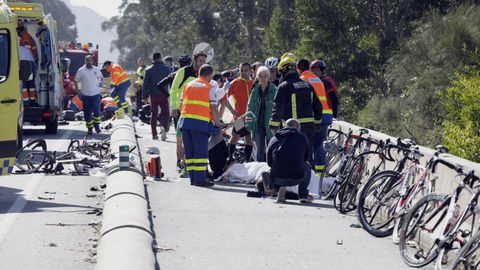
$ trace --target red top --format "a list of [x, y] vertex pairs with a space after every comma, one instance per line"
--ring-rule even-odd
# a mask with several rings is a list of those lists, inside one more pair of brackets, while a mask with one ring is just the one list
[[[238, 78], [234, 80], [233, 80], [229, 89], [228, 93], [228, 97], [233, 96], [235, 100], [235, 103], [234, 110], [241, 114], [246, 114], [248, 101], [251, 89], [253, 85], [253, 80], [245, 80], [242, 78]], [[236, 119], [236, 117], [233, 118]]]

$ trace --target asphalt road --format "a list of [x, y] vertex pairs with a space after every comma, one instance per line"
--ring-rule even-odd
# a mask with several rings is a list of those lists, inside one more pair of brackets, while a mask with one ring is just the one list
[[[63, 175], [57, 176], [38, 173], [29, 175], [13, 175], [0, 177], [0, 254], [1, 260], [0, 269], [93, 269], [95, 264], [95, 249], [98, 224], [101, 220], [101, 216], [97, 216], [96, 212], [102, 207], [102, 190], [95, 192], [90, 191], [90, 187], [99, 187], [103, 182], [99, 179], [94, 177]], [[57, 135], [44, 135], [43, 127], [26, 127], [24, 141], [35, 138], [42, 138], [46, 139], [48, 151], [65, 151], [71, 139], [83, 139], [86, 134], [84, 122], [72, 122], [66, 126], [60, 126]], [[108, 138], [107, 134], [95, 135], [99, 139]]]
[[237, 185], [215, 185], [212, 189], [189, 186], [189, 179], [179, 179], [175, 169], [176, 157], [173, 131], [169, 134], [166, 142], [152, 141], [148, 125], [137, 124], [137, 133], [143, 137], [139, 141], [143, 152], [149, 144], [160, 148], [165, 177], [165, 181], [151, 181], [146, 183], [158, 248], [157, 257], [159, 269], [165, 270], [196, 269], [377, 269], [409, 269], [401, 260], [397, 246], [392, 243], [391, 239], [377, 239], [356, 226], [358, 222], [355, 216], [339, 215], [330, 201], [318, 200], [307, 206], [299, 204], [298, 201], [289, 201], [285, 204], [278, 204], [273, 199], [253, 198], [246, 197], [246, 191], [254, 189], [253, 186]]

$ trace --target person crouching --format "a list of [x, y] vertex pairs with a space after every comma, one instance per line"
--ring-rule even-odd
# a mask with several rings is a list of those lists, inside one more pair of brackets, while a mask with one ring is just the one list
[[300, 123], [295, 118], [287, 119], [285, 128], [278, 130], [270, 141], [267, 150], [267, 162], [271, 169], [270, 174], [263, 180], [267, 182], [264, 184], [266, 189], [278, 189], [278, 193], [277, 202], [285, 202], [286, 186], [294, 186], [298, 185], [298, 195], [301, 203], [307, 203], [309, 194], [308, 187], [311, 175], [311, 166], [308, 162], [310, 155], [310, 148], [306, 135], [300, 132]]

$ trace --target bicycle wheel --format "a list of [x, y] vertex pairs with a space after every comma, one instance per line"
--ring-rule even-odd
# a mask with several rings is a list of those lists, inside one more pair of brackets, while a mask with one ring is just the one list
[[322, 196], [323, 197], [328, 198], [331, 193], [331, 190], [335, 188], [335, 183], [327, 189], [325, 191], [322, 187], [325, 182], [326, 184], [326, 178], [335, 178], [337, 174], [338, 168], [340, 166], [341, 160], [341, 153], [339, 152], [337, 153], [333, 153], [327, 154], [327, 161], [324, 169], [324, 173], [321, 175], [320, 179], [319, 192]]
[[436, 259], [439, 253], [438, 241], [436, 236], [440, 234], [441, 230], [444, 226], [445, 218], [448, 210], [449, 196], [439, 193], [431, 193], [420, 199], [411, 209], [405, 217], [400, 233], [399, 246], [401, 257], [406, 264], [412, 267], [422, 267], [430, 263]]
[[71, 141], [67, 149], [67, 152], [79, 151], [80, 147], [80, 143], [79, 140], [71, 140]]
[[386, 237], [391, 235], [393, 231], [395, 210], [399, 200], [400, 196], [398, 189], [401, 185], [400, 177], [401, 177], [400, 173], [396, 171], [383, 171], [372, 176], [365, 185], [360, 194], [358, 205], [358, 217], [361, 224], [366, 231], [372, 235], [378, 237]]
[[364, 155], [360, 155], [355, 159], [347, 177], [344, 183], [340, 187], [336, 197], [335, 203], [338, 204], [337, 210], [341, 213], [345, 214], [356, 209], [355, 200], [357, 196], [357, 192], [360, 186], [362, 180], [367, 171], [366, 168], [366, 159]]
[[21, 172], [26, 173], [34, 173], [38, 171], [44, 164], [46, 160], [47, 156], [47, 148], [45, 140], [41, 139], [35, 139], [29, 142], [16, 153], [16, 159], [14, 164]]
[[449, 269], [450, 270], [471, 270], [480, 269], [480, 230], [475, 233], [475, 234], [459, 251], [457, 255]]

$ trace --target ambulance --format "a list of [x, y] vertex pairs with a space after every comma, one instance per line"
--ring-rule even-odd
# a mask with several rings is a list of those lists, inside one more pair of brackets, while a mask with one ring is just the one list
[[[0, 0], [0, 121], [1, 125], [0, 132], [0, 175], [8, 174], [12, 172], [16, 151], [22, 146], [22, 126], [26, 123], [34, 125], [45, 125], [46, 134], [57, 134], [58, 120], [64, 95], [62, 78], [60, 70], [60, 60], [56, 38], [56, 31], [55, 22], [50, 15], [45, 15], [42, 3], [10, 3]], [[30, 41], [29, 48], [35, 47], [37, 59], [36, 64], [28, 64], [33, 61], [20, 61], [20, 50], [26, 48], [20, 48], [21, 35], [18, 30], [23, 29], [23, 36], [29, 36]], [[27, 89], [23, 82], [27, 81], [31, 84]], [[26, 47], [27, 43], [21, 45]]]

